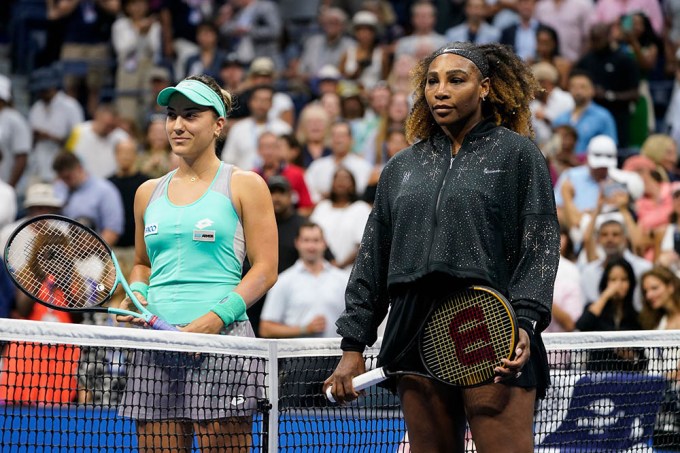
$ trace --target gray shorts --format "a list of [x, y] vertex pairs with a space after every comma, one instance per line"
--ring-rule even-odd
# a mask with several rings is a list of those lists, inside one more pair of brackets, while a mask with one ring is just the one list
[[[249, 416], [256, 410], [258, 398], [263, 395], [265, 363], [263, 359], [229, 355], [143, 350], [130, 350], [131, 359], [126, 387], [120, 402], [118, 413], [122, 416], [145, 421], [180, 419], [195, 422]], [[255, 337], [250, 321], [234, 322], [220, 334], [235, 336]]]

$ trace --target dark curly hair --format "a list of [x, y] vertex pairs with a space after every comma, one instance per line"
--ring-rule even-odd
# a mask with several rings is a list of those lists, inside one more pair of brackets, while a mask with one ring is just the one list
[[[530, 68], [507, 46], [496, 44], [477, 45], [467, 42], [457, 42], [454, 47], [481, 52], [486, 58], [489, 65], [490, 91], [482, 105], [482, 116], [486, 118], [491, 117], [497, 125], [502, 125], [522, 135], [533, 137], [529, 104], [535, 94], [541, 87], [535, 79]], [[416, 64], [411, 73], [415, 92], [413, 108], [406, 122], [407, 138], [411, 143], [430, 136], [440, 128], [431, 113], [424, 94], [428, 70], [433, 60], [441, 54], [442, 47]], [[479, 72], [480, 82], [484, 79]]]

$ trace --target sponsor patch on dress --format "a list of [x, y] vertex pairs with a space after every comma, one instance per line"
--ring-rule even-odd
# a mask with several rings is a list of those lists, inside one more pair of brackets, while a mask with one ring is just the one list
[[210, 242], [215, 242], [215, 231], [213, 230], [194, 230], [193, 233], [193, 241]]
[[158, 224], [150, 224], [145, 226], [144, 233], [145, 238], [146, 236], [158, 234]]

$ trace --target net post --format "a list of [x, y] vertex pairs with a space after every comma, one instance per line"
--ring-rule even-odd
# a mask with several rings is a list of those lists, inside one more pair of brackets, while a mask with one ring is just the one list
[[269, 341], [268, 372], [266, 378], [268, 382], [266, 388], [269, 393], [267, 397], [270, 403], [270, 408], [268, 420], [268, 431], [267, 435], [268, 439], [267, 452], [278, 452], [279, 430], [279, 386], [278, 347], [276, 341]]

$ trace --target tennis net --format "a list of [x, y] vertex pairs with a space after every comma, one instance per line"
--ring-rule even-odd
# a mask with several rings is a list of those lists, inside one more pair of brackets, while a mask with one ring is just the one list
[[[357, 402], [343, 406], [330, 405], [321, 394], [322, 384], [339, 360], [339, 341], [324, 339], [272, 340], [154, 331], [126, 328], [47, 323], [0, 319], [0, 452], [128, 452], [155, 445], [163, 451], [197, 451], [209, 445], [219, 451], [288, 452], [367, 452], [404, 453], [409, 451], [405, 427], [397, 398], [382, 387], [371, 388]], [[680, 331], [651, 332], [545, 334], [553, 384], [546, 398], [537, 405], [534, 430], [537, 452], [667, 452], [680, 450], [680, 409], [677, 371], [680, 360]], [[379, 344], [366, 350], [367, 367], [374, 367]], [[474, 452], [474, 443], [468, 434], [467, 451]], [[223, 420], [220, 433], [211, 419]]]

